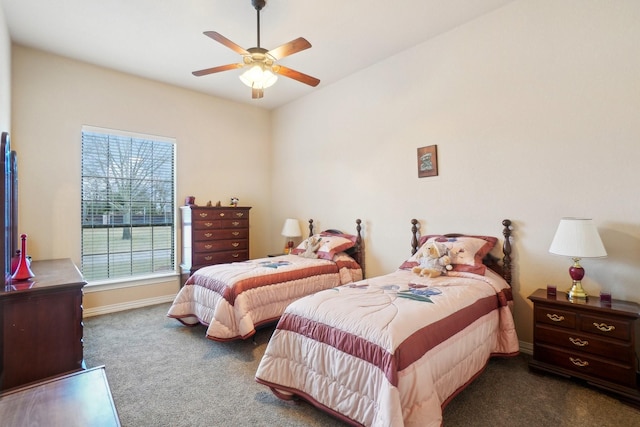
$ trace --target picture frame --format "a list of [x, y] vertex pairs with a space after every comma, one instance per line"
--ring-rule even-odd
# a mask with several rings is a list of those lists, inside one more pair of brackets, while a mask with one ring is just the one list
[[437, 176], [438, 174], [437, 151], [437, 145], [428, 146], [417, 148], [417, 156], [418, 176], [419, 178]]

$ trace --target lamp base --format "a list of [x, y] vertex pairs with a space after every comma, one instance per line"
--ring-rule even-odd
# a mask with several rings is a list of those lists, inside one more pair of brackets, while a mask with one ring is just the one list
[[580, 300], [584, 301], [588, 299], [588, 295], [587, 294], [582, 287], [580, 281], [574, 281], [572, 286], [570, 290], [567, 292], [567, 296], [570, 301], [578, 300], [579, 302]]

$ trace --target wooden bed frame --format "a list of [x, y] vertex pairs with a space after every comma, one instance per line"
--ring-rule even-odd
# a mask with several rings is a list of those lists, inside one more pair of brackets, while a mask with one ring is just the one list
[[[483, 262], [486, 266], [500, 275], [511, 287], [512, 277], [511, 251], [512, 252], [510, 237], [511, 239], [511, 227], [512, 223], [510, 219], [505, 219], [502, 221], [503, 229], [502, 233], [504, 237], [504, 241], [502, 247], [503, 256], [501, 260], [490, 253], [484, 257]], [[412, 240], [411, 241], [412, 250], [411, 255], [415, 254], [418, 249], [419, 240], [418, 229], [419, 231], [418, 220], [412, 218], [411, 223]], [[456, 233], [452, 234], [444, 234], [445, 237], [457, 237], [464, 236], [463, 234]]]
[[[362, 270], [363, 280], [365, 277], [365, 268], [364, 264], [365, 260], [364, 247], [363, 241], [361, 233], [361, 225], [362, 221], [360, 219], [356, 219], [356, 244], [345, 252], [355, 260], [360, 266]], [[309, 237], [313, 236], [314, 232], [313, 219], [309, 219], [309, 226], [308, 224], [309, 232]], [[343, 233], [343, 231], [335, 229], [329, 229], [324, 232], [339, 234]]]

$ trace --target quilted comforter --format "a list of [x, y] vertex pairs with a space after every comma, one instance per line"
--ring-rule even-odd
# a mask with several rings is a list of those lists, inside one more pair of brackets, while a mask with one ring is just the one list
[[362, 270], [353, 258], [344, 253], [339, 253], [331, 260], [306, 258], [296, 255], [289, 255], [251, 260], [243, 262], [215, 265], [199, 269], [190, 277], [177, 295], [169, 309], [167, 316], [177, 319], [185, 325], [194, 325], [200, 323], [208, 326], [206, 336], [212, 340], [223, 341], [248, 338], [255, 333], [255, 328], [260, 325], [277, 321], [288, 305], [295, 300], [312, 293], [362, 279]]
[[256, 381], [270, 387], [279, 398], [288, 399], [297, 396], [353, 425], [380, 426], [441, 426], [443, 409], [446, 403], [481, 373], [492, 355], [512, 356], [518, 353], [518, 341], [511, 312], [511, 289], [505, 281], [489, 269], [484, 276], [459, 272], [431, 279], [419, 277], [409, 271], [399, 270], [394, 273], [323, 291], [294, 302], [284, 312], [270, 341], [256, 373]]

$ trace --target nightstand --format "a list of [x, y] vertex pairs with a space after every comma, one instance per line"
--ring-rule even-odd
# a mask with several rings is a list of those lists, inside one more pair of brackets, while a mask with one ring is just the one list
[[590, 297], [585, 301], [569, 301], [565, 292], [558, 292], [556, 296], [547, 296], [547, 289], [539, 289], [528, 297], [533, 302], [534, 322], [534, 353], [529, 368], [581, 379], [592, 385], [616, 394], [620, 399], [636, 406], [640, 406], [640, 394], [638, 390], [637, 373], [636, 343], [640, 342], [637, 337], [638, 331], [637, 320], [640, 315], [640, 305], [628, 301], [614, 300], [610, 303], [601, 302], [598, 297]]

